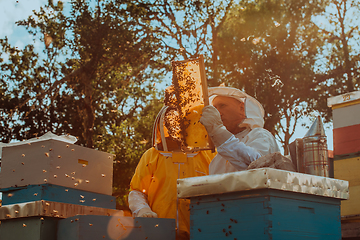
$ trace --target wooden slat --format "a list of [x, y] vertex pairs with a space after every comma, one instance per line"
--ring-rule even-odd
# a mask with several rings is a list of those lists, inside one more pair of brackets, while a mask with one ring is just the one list
[[360, 124], [359, 124], [357, 125], [356, 125], [345, 127], [334, 129], [333, 130], [334, 153], [334, 155], [339, 155], [355, 153], [360, 151]]
[[360, 179], [359, 175], [360, 171], [360, 157], [355, 157], [357, 158], [350, 158], [338, 160], [334, 161], [334, 178], [349, 181], [349, 186], [359, 186], [360, 184]]
[[336, 109], [333, 109], [333, 127], [334, 129], [360, 124], [360, 104], [358, 103], [359, 104], [344, 107]]
[[342, 234], [342, 238], [359, 237], [360, 237], [360, 222], [346, 222], [341, 224]]
[[349, 192], [350, 198], [347, 200], [341, 201], [341, 216], [348, 216], [360, 214], [360, 186], [351, 186], [353, 187], [349, 187]]
[[359, 176], [360, 168], [360, 157], [356, 157], [354, 158], [350, 158], [339, 160], [334, 161], [334, 178], [339, 179], [345, 180], [349, 181], [349, 190], [350, 198], [341, 202], [341, 216], [346, 216], [360, 214], [360, 204], [359, 206], [360, 198], [360, 180]]

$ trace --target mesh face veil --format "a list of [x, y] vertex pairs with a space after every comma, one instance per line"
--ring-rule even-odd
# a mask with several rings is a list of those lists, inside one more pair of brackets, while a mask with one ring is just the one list
[[220, 96], [231, 97], [243, 102], [244, 102], [244, 106], [246, 119], [238, 126], [240, 127], [247, 127], [252, 129], [258, 127], [264, 127], [264, 116], [265, 112], [262, 106], [256, 99], [245, 93], [235, 88], [227, 87], [213, 87], [209, 89], [209, 96], [211, 103], [216, 96]]

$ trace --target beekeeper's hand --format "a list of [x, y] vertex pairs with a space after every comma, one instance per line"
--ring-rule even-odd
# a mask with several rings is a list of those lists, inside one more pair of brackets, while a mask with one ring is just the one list
[[150, 206], [148, 204], [147, 198], [146, 194], [136, 190], [134, 190], [129, 193], [128, 199], [129, 207], [132, 212], [133, 217], [144, 217], [157, 218], [157, 214], [151, 210]]
[[219, 112], [214, 106], [209, 105], [204, 107], [202, 111], [202, 115], [200, 119], [200, 121], [205, 127], [211, 139], [216, 147], [218, 147], [231, 137], [233, 134], [227, 130], [223, 123], [221, 119], [221, 116]]
[[145, 208], [141, 208], [138, 212], [136, 217], [141, 217], [156, 218], [158, 217], [156, 213], [151, 210], [150, 208], [144, 207]]

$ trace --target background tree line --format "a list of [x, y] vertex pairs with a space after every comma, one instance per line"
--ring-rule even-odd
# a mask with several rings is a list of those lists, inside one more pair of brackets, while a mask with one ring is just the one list
[[331, 118], [331, 111], [325, 103], [328, 97], [359, 89], [360, 70], [359, 21], [359, 0], [226, 0], [222, 1], [198, 0], [158, 0], [154, 1], [136, 0], [72, 0], [67, 3], [49, 0], [47, 4], [17, 24], [26, 28], [36, 41], [44, 42], [42, 50], [31, 44], [22, 49], [12, 46], [7, 38], [1, 39], [0, 66], [0, 104], [0, 134], [2, 142], [27, 139], [51, 131], [56, 134], [70, 134], [78, 137], [78, 144], [115, 154], [114, 169], [114, 194], [121, 206], [125, 206], [129, 183], [138, 161], [145, 150], [151, 146], [151, 136], [153, 121], [162, 104], [164, 81], [171, 82], [171, 61], [193, 58], [203, 53], [206, 59], [206, 70], [209, 86], [216, 86], [221, 83], [244, 90], [262, 103], [266, 112], [265, 127], [275, 135], [283, 146], [285, 155], [291, 137], [302, 119], [309, 117], [315, 109], [329, 122]]

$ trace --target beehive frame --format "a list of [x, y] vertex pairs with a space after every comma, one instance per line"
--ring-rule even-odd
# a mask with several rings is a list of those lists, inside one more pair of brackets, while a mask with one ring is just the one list
[[[169, 107], [169, 111], [176, 111], [178, 115], [172, 115], [173, 121], [168, 121], [166, 126], [172, 136], [176, 136], [177, 139], [182, 142], [181, 147], [181, 151], [187, 152], [197, 150], [210, 150], [214, 151], [214, 147], [210, 139], [206, 133], [205, 137], [206, 143], [196, 145], [189, 144], [187, 137], [188, 133], [186, 132], [191, 124], [196, 125], [197, 128], [205, 128], [199, 121], [189, 123], [191, 121], [185, 119], [191, 114], [190, 109], [198, 108], [202, 105], [206, 106], [209, 105], [207, 82], [205, 74], [205, 67], [203, 54], [198, 57], [198, 58], [172, 62], [173, 72], [172, 86], [171, 91], [168, 91], [165, 95], [165, 104]], [[194, 109], [193, 112], [198, 113]]]

